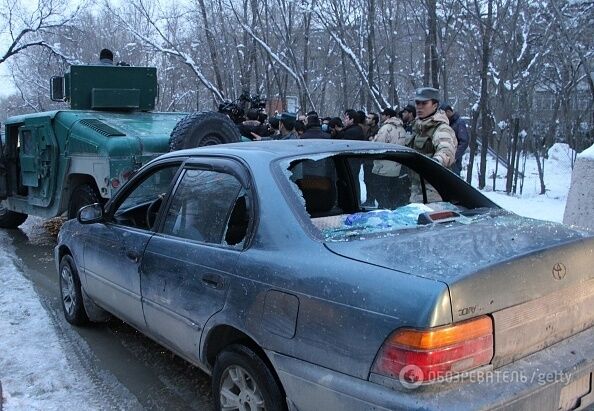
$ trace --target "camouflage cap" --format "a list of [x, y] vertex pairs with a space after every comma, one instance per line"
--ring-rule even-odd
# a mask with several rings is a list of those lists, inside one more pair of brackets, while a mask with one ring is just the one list
[[434, 88], [428, 87], [424, 87], [416, 90], [415, 99], [415, 101], [423, 101], [434, 100], [439, 102], [440, 99], [439, 94], [439, 90]]

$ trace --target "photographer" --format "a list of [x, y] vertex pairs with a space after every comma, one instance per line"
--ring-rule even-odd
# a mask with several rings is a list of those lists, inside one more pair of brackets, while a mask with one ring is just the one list
[[263, 125], [258, 119], [260, 115], [259, 111], [255, 109], [249, 109], [247, 113], [247, 119], [240, 124], [238, 126], [241, 135], [250, 139], [254, 141], [253, 133], [262, 136], [268, 136], [271, 134], [267, 126]]

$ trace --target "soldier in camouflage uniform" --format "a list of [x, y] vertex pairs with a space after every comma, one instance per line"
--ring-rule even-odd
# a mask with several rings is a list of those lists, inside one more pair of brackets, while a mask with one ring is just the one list
[[[432, 158], [445, 167], [450, 167], [455, 161], [455, 157], [457, 142], [455, 134], [453, 130], [449, 125], [449, 119], [443, 111], [438, 109], [439, 105], [439, 90], [427, 87], [418, 89], [415, 96], [415, 101], [417, 117], [413, 125], [413, 137], [409, 145], [418, 151]], [[424, 202], [420, 181], [417, 174], [413, 173], [410, 202]], [[441, 201], [441, 198], [435, 189], [430, 185], [426, 183], [426, 201], [429, 202]]]

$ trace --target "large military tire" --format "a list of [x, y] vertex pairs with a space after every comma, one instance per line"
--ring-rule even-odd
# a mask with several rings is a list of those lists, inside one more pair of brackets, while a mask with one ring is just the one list
[[241, 136], [237, 127], [226, 115], [215, 112], [197, 112], [191, 114], [179, 121], [170, 134], [170, 151], [211, 145], [240, 142]]
[[72, 219], [77, 217], [77, 214], [80, 208], [87, 205], [101, 202], [101, 199], [97, 191], [94, 187], [89, 184], [81, 184], [74, 188], [70, 198], [68, 209], [68, 219]]
[[17, 228], [23, 223], [24, 223], [28, 216], [27, 214], [20, 213], [8, 210], [0, 204], [0, 228], [13, 229]]

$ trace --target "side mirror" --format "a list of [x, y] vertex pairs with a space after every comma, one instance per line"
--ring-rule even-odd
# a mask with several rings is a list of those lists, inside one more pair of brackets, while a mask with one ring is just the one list
[[60, 101], [60, 102], [64, 101], [64, 77], [56, 76], [50, 77], [50, 99], [53, 101]]
[[104, 214], [103, 205], [99, 203], [89, 205], [85, 206], [80, 209], [77, 214], [77, 219], [79, 223], [84, 224], [91, 224], [105, 221], [104, 220]]

